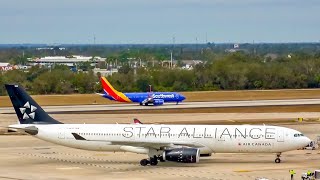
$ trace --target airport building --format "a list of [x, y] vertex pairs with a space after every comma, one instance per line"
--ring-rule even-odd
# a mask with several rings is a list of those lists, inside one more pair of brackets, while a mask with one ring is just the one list
[[9, 64], [11, 63], [0, 63], [0, 71], [7, 71], [12, 70], [17, 68], [11, 65]]
[[98, 57], [84, 56], [79, 56], [73, 55], [75, 56], [49, 56], [40, 58], [32, 59], [29, 60], [30, 65], [34, 65], [32, 66], [38, 65], [43, 66], [50, 67], [53, 65], [65, 65], [69, 67], [75, 67], [78, 65], [76, 64], [90, 62], [91, 64], [91, 66], [95, 66], [100, 62], [105, 62], [105, 58]]

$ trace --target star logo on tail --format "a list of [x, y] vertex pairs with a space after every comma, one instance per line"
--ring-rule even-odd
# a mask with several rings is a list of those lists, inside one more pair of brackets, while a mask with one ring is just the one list
[[[25, 120], [30, 118], [33, 119], [35, 118], [35, 111], [38, 109], [34, 106], [29, 104], [31, 103], [27, 102], [26, 102], [23, 107], [19, 108], [21, 113], [22, 115], [23, 113], [23, 119], [25, 119]], [[29, 111], [29, 115], [28, 113]]]

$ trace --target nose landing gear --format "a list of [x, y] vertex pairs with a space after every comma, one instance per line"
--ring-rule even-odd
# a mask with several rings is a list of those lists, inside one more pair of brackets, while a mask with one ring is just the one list
[[278, 153], [276, 154], [277, 158], [275, 159], [275, 163], [280, 163], [281, 162], [280, 155], [281, 157], [281, 153]]

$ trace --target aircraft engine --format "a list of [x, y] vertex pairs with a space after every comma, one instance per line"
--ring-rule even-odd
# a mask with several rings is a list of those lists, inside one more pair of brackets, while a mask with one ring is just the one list
[[153, 99], [153, 104], [156, 105], [163, 105], [164, 104], [164, 100], [162, 99]]
[[200, 154], [200, 150], [195, 148], [178, 148], [174, 149], [166, 150], [163, 152], [163, 160], [167, 161], [171, 161], [183, 163], [197, 163], [199, 162]]

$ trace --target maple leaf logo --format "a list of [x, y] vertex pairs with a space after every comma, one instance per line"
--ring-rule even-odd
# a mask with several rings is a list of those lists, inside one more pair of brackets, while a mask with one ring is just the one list
[[35, 111], [38, 109], [34, 106], [29, 104], [31, 103], [27, 102], [26, 102], [24, 106], [20, 108], [19, 108], [21, 113], [23, 114], [23, 119], [25, 119], [25, 120], [30, 118], [34, 119], [36, 114], [35, 115]]

